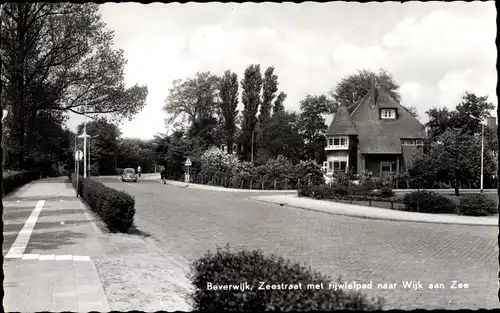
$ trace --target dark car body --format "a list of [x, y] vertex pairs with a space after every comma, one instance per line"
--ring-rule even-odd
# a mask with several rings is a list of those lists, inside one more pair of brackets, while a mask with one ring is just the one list
[[135, 169], [131, 168], [125, 168], [121, 176], [121, 180], [124, 182], [129, 181], [133, 182], [137, 182], [137, 174], [135, 173]]

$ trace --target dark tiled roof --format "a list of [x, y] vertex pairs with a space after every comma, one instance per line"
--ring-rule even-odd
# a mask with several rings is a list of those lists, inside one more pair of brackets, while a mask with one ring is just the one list
[[[377, 100], [377, 105], [374, 107], [370, 106], [370, 97], [364, 97], [351, 115], [358, 131], [359, 145], [361, 153], [374, 154], [395, 153], [402, 154], [400, 138], [424, 138], [424, 127], [416, 118], [412, 117], [408, 111], [398, 103], [386, 92], [379, 89]], [[379, 112], [380, 108], [396, 108], [398, 112], [398, 118], [395, 120], [386, 120], [380, 121]]]
[[390, 95], [389, 93], [384, 90], [380, 89], [379, 88], [377, 95], [377, 101], [379, 105], [380, 108], [394, 108], [398, 109], [400, 106]]
[[358, 132], [350, 114], [346, 106], [342, 105], [339, 106], [335, 115], [326, 133], [326, 136], [343, 135], [357, 135]]

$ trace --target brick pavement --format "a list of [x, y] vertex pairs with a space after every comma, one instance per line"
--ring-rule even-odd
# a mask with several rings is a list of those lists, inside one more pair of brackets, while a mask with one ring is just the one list
[[84, 212], [84, 208], [76, 197], [72, 188], [62, 180], [52, 180], [48, 179], [32, 183], [4, 199], [4, 242], [3, 251], [5, 258], [4, 266], [5, 276], [4, 286], [5, 290], [4, 309], [10, 311], [109, 311], [109, 306], [97, 271], [91, 258], [96, 253], [100, 234], [95, 231]]
[[[472, 226], [390, 221], [356, 218], [298, 209], [247, 200], [248, 194], [189, 189], [143, 181], [136, 184], [123, 184], [114, 179], [102, 179], [104, 183], [111, 187], [124, 190], [136, 197], [136, 221], [139, 228], [151, 234], [159, 243], [164, 251], [174, 254], [179, 254], [190, 261], [200, 258], [206, 251], [228, 243], [235, 248], [262, 249], [267, 253], [275, 253], [306, 264], [334, 278], [341, 276], [346, 280], [355, 280], [359, 282], [373, 281], [375, 287], [366, 293], [385, 297], [388, 309], [449, 309], [498, 308], [497, 290], [498, 256], [497, 238], [498, 228], [488, 226]], [[425, 290], [402, 290], [401, 280], [421, 281], [426, 286]], [[376, 283], [399, 283], [398, 289], [390, 290], [379, 289]], [[451, 289], [452, 280], [469, 284], [468, 289]], [[431, 290], [427, 287], [429, 283], [444, 284], [445, 289]]]

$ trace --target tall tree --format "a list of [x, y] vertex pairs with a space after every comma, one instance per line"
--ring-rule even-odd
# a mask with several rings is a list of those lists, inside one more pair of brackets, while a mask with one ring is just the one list
[[259, 114], [255, 141], [257, 153], [263, 155], [267, 154], [263, 150], [269, 150], [269, 144], [271, 139], [266, 132], [269, 131], [269, 124], [271, 121], [271, 113], [273, 105], [273, 101], [276, 97], [276, 93], [278, 90], [278, 76], [274, 74], [274, 67], [270, 66], [265, 71], [262, 89], [262, 100], [260, 108], [260, 114]]
[[260, 108], [260, 112], [258, 120], [259, 125], [265, 128], [269, 122], [271, 117], [272, 102], [276, 96], [276, 92], [278, 91], [278, 76], [274, 74], [274, 66], [270, 66], [265, 70], [264, 77], [262, 87], [262, 100]]
[[277, 114], [275, 113], [280, 112], [284, 111], [284, 101], [285, 101], [287, 96], [286, 93], [282, 92], [279, 93], [277, 97], [275, 103], [274, 101], [273, 110], [273, 114]]
[[34, 137], [35, 123], [38, 113], [45, 110], [72, 112], [79, 114], [84, 114], [83, 106], [89, 114], [108, 113], [113, 116], [129, 118], [141, 110], [145, 104], [148, 87], [135, 85], [127, 89], [124, 82], [124, 66], [126, 62], [123, 56], [123, 50], [113, 50], [113, 32], [106, 29], [98, 12], [98, 4], [90, 3], [83, 4], [61, 3], [9, 3], [4, 6], [2, 17], [0, 54], [3, 66], [1, 77], [3, 86], [2, 100], [9, 109], [12, 119], [9, 128], [19, 150], [17, 154], [18, 167], [23, 168], [24, 156], [27, 150], [26, 138]]
[[[480, 142], [480, 137], [462, 133], [461, 129], [455, 128], [446, 131], [438, 137], [437, 141], [433, 143], [429, 155], [430, 159], [434, 160], [435, 166], [442, 175], [445, 174], [454, 181], [455, 195], [459, 195], [460, 182], [464, 180], [476, 180], [479, 178], [481, 153]], [[491, 163], [489, 158], [485, 158], [485, 169], [490, 168], [489, 163]]]
[[165, 104], [163, 109], [168, 115], [166, 121], [167, 125], [172, 126], [179, 125], [193, 127], [197, 123], [201, 123], [205, 120], [215, 118], [218, 108], [214, 98], [216, 94], [218, 86], [218, 78], [209, 72], [199, 72], [192, 78], [188, 78], [183, 80], [179, 79], [174, 80], [172, 88], [169, 89], [169, 94], [165, 100]]
[[238, 114], [238, 110], [236, 109], [238, 104], [239, 90], [239, 84], [237, 74], [227, 70], [221, 78], [219, 87], [221, 100], [220, 105], [223, 117], [224, 135], [226, 142], [227, 148], [229, 153], [233, 153], [232, 149], [234, 141], [236, 129], [236, 118]]
[[450, 110], [445, 107], [441, 108], [432, 108], [426, 112], [430, 120], [426, 124], [428, 131], [428, 140], [432, 141], [445, 132], [446, 130], [456, 128], [461, 130], [464, 134], [481, 134], [481, 120], [492, 115], [490, 111], [494, 109], [494, 105], [488, 101], [488, 96], [478, 96], [473, 93], [466, 92], [462, 98], [462, 101], [457, 105], [455, 110]]
[[274, 159], [280, 155], [284, 156], [288, 159], [297, 164], [302, 158], [304, 150], [303, 140], [299, 132], [298, 114], [293, 112], [280, 111], [273, 115], [263, 132], [265, 137], [263, 139], [266, 143], [266, 149], [259, 149], [256, 161], [257, 164], [265, 164], [270, 159]]
[[256, 117], [261, 101], [261, 90], [263, 81], [261, 72], [260, 65], [250, 65], [245, 71], [243, 80], [242, 81], [242, 101], [244, 105], [243, 116], [243, 120], [241, 142], [243, 146], [242, 158], [249, 162], [252, 158], [251, 154], [253, 142], [252, 137], [253, 137], [257, 122], [257, 117]]
[[307, 95], [305, 99], [300, 102], [300, 132], [305, 144], [305, 153], [308, 158], [316, 160], [319, 163], [323, 161], [325, 157], [324, 148], [326, 141], [324, 136], [328, 127], [325, 123], [324, 115], [329, 114], [334, 114], [337, 106], [335, 100], [329, 98], [325, 95], [315, 96]]
[[361, 70], [358, 70], [356, 74], [349, 75], [341, 79], [340, 81], [330, 93], [333, 98], [338, 102], [347, 105], [350, 111], [354, 109], [354, 105], [366, 95], [370, 90], [372, 82], [372, 78], [375, 78], [377, 83], [392, 96], [395, 100], [399, 102], [402, 100], [398, 90], [400, 86], [396, 83], [392, 75], [387, 70], [381, 69], [377, 72], [365, 69]]

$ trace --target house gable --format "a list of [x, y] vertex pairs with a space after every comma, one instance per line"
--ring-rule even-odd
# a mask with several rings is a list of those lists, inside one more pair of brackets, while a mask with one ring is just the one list
[[[358, 131], [360, 153], [365, 154], [402, 154], [401, 142], [401, 138], [423, 138], [425, 133], [423, 125], [415, 118], [401, 105], [396, 101], [384, 90], [378, 88], [373, 92], [368, 93], [360, 102], [352, 113], [352, 118]], [[397, 114], [395, 119], [381, 119], [381, 109], [395, 109]]]
[[349, 115], [347, 107], [342, 105], [339, 106], [335, 115], [326, 133], [326, 137], [336, 136], [340, 136], [357, 135], [358, 132], [350, 114]]

